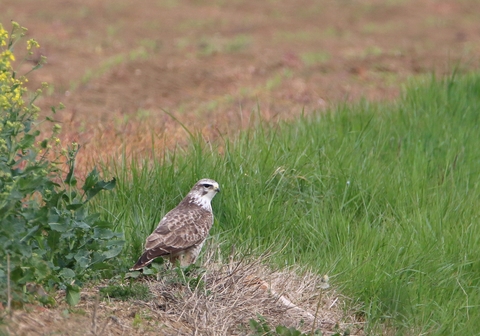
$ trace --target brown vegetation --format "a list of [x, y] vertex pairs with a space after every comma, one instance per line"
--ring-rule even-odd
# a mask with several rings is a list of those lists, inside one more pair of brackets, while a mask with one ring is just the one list
[[[304, 332], [309, 332], [319, 329], [325, 335], [348, 331], [352, 335], [362, 335], [362, 323], [346, 307], [351, 304], [350, 300], [341, 296], [335, 289], [326, 289], [324, 278], [299, 268], [272, 271], [263, 264], [269, 261], [266, 257], [254, 260], [234, 259], [224, 262], [214, 257], [211, 249], [205, 265], [205, 272], [200, 272], [198, 277], [183, 277], [174, 272], [162, 274], [158, 279], [146, 278], [140, 281], [148, 286], [152, 297], [148, 300], [136, 300], [132, 299], [125, 301], [113, 298], [99, 299], [99, 288], [104, 287], [107, 283], [86, 289], [83, 293], [80, 304], [71, 310], [62, 302], [55, 310], [35, 306], [26, 311], [16, 310], [6, 330], [16, 335], [45, 335], [53, 333], [65, 335], [249, 335], [253, 332], [249, 325], [250, 319], [258, 320], [261, 315], [272, 329], [279, 325], [295, 328]], [[57, 301], [63, 302], [62, 292], [58, 294]]]

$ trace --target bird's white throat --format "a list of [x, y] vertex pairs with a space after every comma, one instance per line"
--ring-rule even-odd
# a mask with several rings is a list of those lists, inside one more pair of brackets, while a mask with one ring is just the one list
[[189, 204], [190, 203], [192, 203], [197, 205], [203, 208], [203, 209], [207, 210], [211, 212], [212, 211], [211, 202], [212, 197], [208, 194], [202, 196], [195, 194], [191, 197]]

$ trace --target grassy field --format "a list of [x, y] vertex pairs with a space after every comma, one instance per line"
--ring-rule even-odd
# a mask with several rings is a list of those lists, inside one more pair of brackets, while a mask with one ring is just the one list
[[479, 198], [480, 148], [478, 144], [480, 109], [480, 75], [452, 76], [441, 81], [434, 78], [410, 83], [397, 103], [345, 105], [324, 113], [273, 126], [257, 122], [253, 112], [251, 121], [252, 127], [235, 138], [211, 144], [192, 134], [190, 147], [169, 152], [162, 158], [108, 164], [106, 170], [118, 178], [118, 186], [113, 193], [103, 193], [97, 205], [126, 237], [128, 245], [121, 257], [125, 267], [132, 265], [141, 250], [143, 242], [164, 213], [176, 205], [198, 178], [209, 177], [219, 181], [223, 192], [212, 201], [216, 220], [211, 239], [229, 251], [232, 245], [244, 253], [261, 253], [267, 250], [275, 251], [274, 259], [279, 265], [304, 264], [321, 274], [328, 273], [332, 284], [362, 306], [359, 312], [367, 322], [367, 333], [375, 334], [394, 329], [397, 334], [457, 334], [472, 335], [478, 333], [479, 307], [480, 257]]

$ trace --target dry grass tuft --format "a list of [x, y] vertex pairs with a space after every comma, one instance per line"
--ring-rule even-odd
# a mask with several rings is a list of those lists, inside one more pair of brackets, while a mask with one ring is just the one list
[[80, 304], [68, 313], [63, 303], [54, 309], [36, 308], [32, 311], [16, 311], [8, 324], [8, 331], [18, 335], [42, 335], [57, 332], [63, 335], [215, 335], [250, 335], [254, 334], [249, 325], [249, 319], [257, 319], [260, 314], [273, 330], [279, 325], [296, 328], [307, 334], [319, 328], [323, 335], [331, 335], [335, 333], [349, 331], [351, 335], [363, 335], [362, 323], [356, 320], [355, 315], [347, 311], [345, 303], [347, 299], [338, 293], [334, 288], [322, 289], [325, 283], [321, 276], [296, 268], [273, 270], [266, 266], [267, 257], [236, 260], [232, 258], [229, 263], [223, 263], [217, 258], [207, 256], [206, 269], [197, 269], [187, 275], [177, 270], [165, 270], [157, 280], [149, 276], [135, 282], [141, 282], [148, 287], [152, 295], [149, 301], [135, 300], [122, 301], [112, 298], [108, 298], [98, 301], [99, 286], [92, 287], [83, 292]]

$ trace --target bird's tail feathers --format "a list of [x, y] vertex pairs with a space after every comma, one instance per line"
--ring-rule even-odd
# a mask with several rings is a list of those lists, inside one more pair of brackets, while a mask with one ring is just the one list
[[144, 253], [138, 260], [132, 268], [130, 268], [130, 271], [135, 271], [147, 266], [152, 262], [153, 262], [154, 258], [148, 258], [147, 253]]

